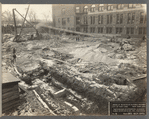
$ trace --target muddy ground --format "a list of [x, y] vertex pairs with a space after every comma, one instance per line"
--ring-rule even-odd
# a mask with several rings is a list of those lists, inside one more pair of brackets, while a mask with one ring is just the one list
[[[24, 87], [27, 91], [20, 89], [20, 97], [25, 101], [21, 101], [20, 106], [7, 115], [53, 115], [53, 113], [56, 115], [108, 115], [108, 101], [146, 101], [146, 80], [147, 82], [146, 73], [147, 68], [146, 61], [146, 42], [136, 38], [127, 39], [125, 38], [113, 38], [103, 37], [99, 38], [87, 37], [81, 37], [79, 41], [76, 41], [75, 36], [73, 37], [68, 35], [60, 36], [53, 35], [43, 34], [43, 38], [39, 40], [29, 40], [21, 42], [14, 42], [8, 39], [7, 41], [2, 44], [2, 71], [5, 72], [9, 71], [15, 76], [21, 79], [21, 81], [19, 85]], [[41, 98], [48, 106], [52, 112], [52, 113], [44, 107], [33, 92], [33, 90], [37, 92]], [[16, 63], [12, 66], [12, 48], [16, 48], [16, 52], [17, 58]], [[14, 66], [16, 67], [20, 75], [14, 70]], [[29, 103], [31, 99], [33, 103]]]

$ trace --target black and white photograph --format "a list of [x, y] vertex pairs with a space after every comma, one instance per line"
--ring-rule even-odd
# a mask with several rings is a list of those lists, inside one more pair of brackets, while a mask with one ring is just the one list
[[100, 116], [123, 115], [127, 116], [138, 115], [146, 115], [147, 99], [147, 4], [138, 4], [132, 4], [1, 4], [1, 44], [2, 58], [1, 62], [2, 76], [2, 116]]

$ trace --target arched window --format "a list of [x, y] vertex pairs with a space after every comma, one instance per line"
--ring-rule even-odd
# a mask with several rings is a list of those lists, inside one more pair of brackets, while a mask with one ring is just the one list
[[76, 7], [76, 13], [80, 13], [80, 7]]
[[65, 8], [62, 9], [62, 14], [65, 14]]
[[91, 12], [95, 12], [95, 5], [92, 5], [91, 8]]
[[103, 11], [104, 9], [104, 4], [100, 4], [98, 8], [98, 11]]
[[113, 10], [113, 5], [112, 4], [108, 4], [107, 9], [108, 10]]
[[124, 5], [125, 4], [118, 4], [117, 7], [117, 9], [123, 9]]
[[128, 8], [135, 8], [136, 6], [136, 4], [128, 4]]
[[136, 7], [142, 7], [142, 4], [136, 4]]
[[83, 10], [85, 13], [88, 12], [88, 6], [84, 6], [84, 9]]

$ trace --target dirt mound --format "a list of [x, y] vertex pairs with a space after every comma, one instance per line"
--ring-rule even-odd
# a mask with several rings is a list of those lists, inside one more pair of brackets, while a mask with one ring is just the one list
[[102, 48], [98, 48], [97, 50], [97, 47], [93, 46], [95, 47], [80, 48], [79, 48], [72, 52], [70, 53], [74, 55], [74, 57], [84, 59], [82, 60], [94, 63], [102, 62], [108, 64], [113, 62], [117, 62], [118, 61], [108, 57], [106, 53], [106, 50]]

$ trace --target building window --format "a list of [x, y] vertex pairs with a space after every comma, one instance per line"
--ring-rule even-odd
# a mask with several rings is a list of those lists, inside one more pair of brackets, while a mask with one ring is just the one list
[[107, 35], [108, 34], [112, 33], [112, 27], [107, 27], [106, 30]]
[[88, 28], [86, 27], [84, 27], [84, 32], [87, 33], [88, 32]]
[[102, 6], [99, 6], [98, 11], [103, 11], [104, 10], [104, 6], [100, 7]]
[[136, 7], [142, 7], [142, 5], [140, 4], [136, 4]]
[[139, 27], [139, 34], [146, 34], [146, 28], [144, 27]]
[[84, 24], [88, 24], [87, 17], [88, 16], [84, 16]]
[[123, 22], [123, 14], [121, 14], [120, 17], [120, 24], [124, 23]]
[[140, 23], [145, 23], [146, 19], [146, 17], [144, 13], [142, 11], [140, 14]]
[[128, 4], [128, 8], [135, 8], [136, 4]]
[[131, 22], [131, 15], [132, 14], [128, 13], [128, 19], [127, 23], [130, 24]]
[[123, 29], [121, 27], [117, 27], [116, 30], [116, 34], [121, 34]]
[[113, 10], [113, 5], [108, 5], [107, 8], [108, 11]]
[[92, 5], [90, 10], [91, 12], [95, 12], [95, 5]]
[[91, 17], [91, 24], [95, 24], [95, 16], [91, 16], [90, 19]]
[[76, 13], [80, 13], [80, 7], [76, 7]]
[[67, 20], [68, 24], [70, 21], [70, 19], [68, 17]]
[[117, 9], [123, 9], [124, 5], [122, 4], [118, 4], [117, 7]]
[[98, 18], [98, 24], [103, 24], [103, 15], [99, 15]]
[[122, 24], [123, 22], [123, 14], [117, 14], [117, 22], [116, 20], [117, 24]]
[[98, 7], [98, 11], [103, 11], [104, 9], [104, 4], [100, 4]]
[[58, 23], [60, 23], [60, 18], [58, 18]]
[[78, 27], [77, 26], [76, 31], [80, 31], [80, 27]]
[[146, 28], [144, 26], [143, 30], [143, 34], [146, 34]]
[[121, 23], [120, 22], [120, 16], [121, 15], [117, 14], [117, 24]]
[[95, 27], [90, 27], [90, 33], [95, 33]]
[[107, 15], [107, 24], [111, 24], [112, 22], [112, 15]]
[[103, 33], [103, 27], [98, 27], [98, 33]]
[[132, 13], [132, 23], [134, 23], [135, 19], [135, 13]]
[[93, 16], [93, 24], [95, 24], [95, 16]]
[[134, 34], [134, 28], [131, 28], [131, 34]]
[[126, 32], [128, 34], [134, 34], [134, 28], [132, 27], [127, 27]]
[[128, 13], [128, 18], [127, 23], [129, 24], [133, 24], [135, 20], [135, 13]]
[[130, 34], [130, 28], [127, 28], [126, 33], [126, 34]]
[[85, 6], [83, 9], [84, 13], [87, 13], [88, 11], [88, 6]]
[[80, 17], [76, 17], [76, 24], [79, 25], [81, 21], [80, 22]]
[[62, 13], [64, 16], [65, 12], [65, 8], [62, 9]]
[[66, 25], [66, 19], [64, 18], [62, 18], [62, 25]]

